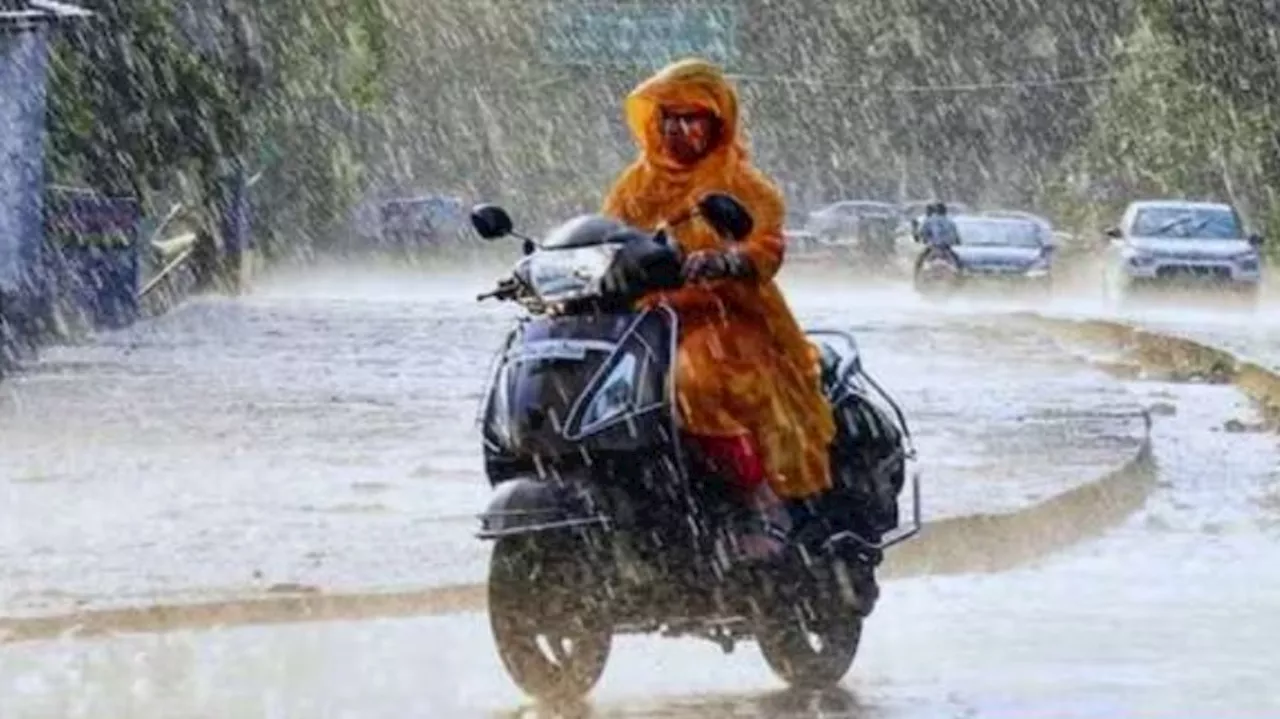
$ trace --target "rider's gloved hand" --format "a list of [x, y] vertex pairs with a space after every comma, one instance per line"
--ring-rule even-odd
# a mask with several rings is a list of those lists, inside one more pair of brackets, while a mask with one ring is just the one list
[[695, 280], [699, 279], [710, 280], [726, 278], [738, 278], [751, 276], [754, 270], [746, 256], [736, 251], [701, 250], [690, 254], [684, 261], [683, 274], [687, 280]]

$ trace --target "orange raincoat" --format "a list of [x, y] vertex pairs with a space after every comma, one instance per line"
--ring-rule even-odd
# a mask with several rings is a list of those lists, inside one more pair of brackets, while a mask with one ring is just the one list
[[[676, 370], [677, 404], [684, 430], [692, 434], [725, 438], [748, 437], [754, 440], [770, 484], [779, 497], [804, 498], [831, 487], [828, 449], [835, 432], [832, 412], [820, 390], [816, 348], [807, 340], [773, 280], [782, 263], [784, 202], [779, 190], [750, 163], [739, 130], [739, 106], [736, 92], [717, 67], [700, 60], [685, 60], [669, 66], [637, 87], [625, 100], [625, 118], [641, 150], [640, 157], [621, 175], [605, 201], [602, 213], [650, 231], [694, 204], [708, 192], [726, 192], [747, 207], [755, 222], [752, 234], [736, 246], [755, 267], [754, 277], [699, 281], [677, 290], [646, 298], [644, 304], [669, 303], [681, 317], [680, 345]], [[697, 163], [685, 167], [666, 154], [661, 136], [660, 108], [707, 109], [723, 122], [718, 144]], [[674, 235], [684, 253], [730, 247], [703, 223], [695, 221], [681, 226]]]

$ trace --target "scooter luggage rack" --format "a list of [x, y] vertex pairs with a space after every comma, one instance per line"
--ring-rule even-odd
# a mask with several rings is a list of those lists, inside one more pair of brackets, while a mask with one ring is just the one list
[[[861, 376], [889, 406], [895, 414], [903, 432], [905, 446], [904, 457], [905, 461], [914, 461], [917, 455], [906, 417], [895, 400], [866, 371], [862, 364], [858, 343], [851, 333], [842, 330], [821, 328], [804, 330], [805, 336], [818, 337], [830, 337], [842, 340], [848, 347], [850, 352], [838, 368], [836, 374], [840, 384], [846, 386], [855, 375]], [[911, 525], [894, 532], [879, 542], [871, 542], [853, 532], [848, 531], [837, 533], [825, 542], [827, 547], [846, 541], [851, 541], [865, 548], [879, 552], [910, 539], [918, 534], [923, 527], [919, 470], [911, 473], [912, 502]]]
[[866, 370], [861, 361], [861, 356], [857, 341], [851, 333], [842, 330], [830, 329], [804, 329], [805, 336], [821, 336], [838, 338], [844, 341], [851, 351], [836, 371], [838, 381], [842, 384], [847, 384], [856, 375], [860, 375], [892, 409], [904, 434], [907, 444], [907, 459], [914, 459], [916, 455], [909, 426], [900, 406]]
[[881, 552], [891, 547], [906, 541], [919, 534], [923, 526], [919, 484], [920, 484], [920, 472], [911, 473], [912, 499], [912, 516], [910, 525], [894, 531], [886, 538], [878, 542], [871, 542], [851, 531], [845, 531], [837, 533], [824, 542], [824, 547], [828, 548], [847, 541], [851, 541], [860, 546], [877, 552]]

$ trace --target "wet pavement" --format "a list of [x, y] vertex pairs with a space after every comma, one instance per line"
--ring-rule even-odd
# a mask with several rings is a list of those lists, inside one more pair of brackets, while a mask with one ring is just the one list
[[[917, 431], [932, 520], [1042, 507], [1078, 523], [1078, 536], [1019, 553], [1054, 518], [1041, 516], [1003, 541], [1018, 563], [891, 579], [866, 631], [859, 660], [839, 691], [817, 696], [783, 692], [751, 644], [728, 656], [699, 640], [622, 639], [599, 689], [585, 706], [557, 712], [529, 706], [507, 679], [494, 655], [485, 619], [462, 600], [445, 616], [310, 622], [77, 638], [70, 626], [62, 638], [0, 645], [0, 716], [9, 717], [690, 717], [1268, 717], [1280, 715], [1280, 696], [1270, 689], [1280, 666], [1280, 576], [1272, 565], [1280, 531], [1280, 443], [1272, 433], [1223, 431], [1229, 419], [1252, 423], [1254, 408], [1229, 386], [1123, 381], [1062, 352], [1059, 343], [982, 306], [925, 307], [894, 287], [859, 291], [795, 282], [790, 297], [806, 323], [855, 328], [872, 372], [901, 400]], [[470, 539], [470, 515], [485, 499], [472, 422], [488, 359], [512, 313], [465, 301], [484, 282], [465, 277], [425, 287], [416, 278], [355, 277], [336, 292], [332, 278], [273, 284], [242, 302], [201, 300], [158, 322], [81, 347], [52, 352], [26, 376], [0, 387], [1, 487], [0, 559], [7, 616], [126, 605], [293, 592], [304, 586], [362, 592], [476, 580], [484, 570], [483, 544]], [[1154, 479], [1119, 479], [1116, 492], [1090, 493], [1086, 484], [1134, 453], [1134, 408], [1154, 407]]]
[[816, 696], [783, 691], [750, 644], [727, 657], [711, 644], [691, 640], [623, 639], [615, 647], [613, 662], [590, 703], [565, 712], [530, 706], [509, 683], [495, 657], [482, 615], [329, 623], [20, 644], [0, 648], [0, 676], [9, 689], [0, 699], [0, 713], [7, 717], [490, 717], [764, 718], [799, 717], [1271, 717], [1280, 713], [1280, 698], [1271, 689], [1280, 661], [1272, 646], [1280, 628], [1280, 574], [1270, 570], [1280, 535], [1279, 450], [1271, 434], [1226, 435], [1206, 429], [1250, 408], [1226, 387], [1141, 383], [1131, 387], [1146, 400], [1168, 402], [1178, 411], [1155, 418], [1154, 449], [1159, 466], [1158, 487], [1143, 507], [1115, 529], [1014, 571], [890, 581], [868, 626], [859, 660], [839, 691]]
[[1178, 336], [1222, 349], [1274, 371], [1280, 370], [1280, 268], [1272, 266], [1256, 306], [1216, 294], [1212, 291], [1169, 291], [1138, 298], [1119, 306], [1103, 299], [1096, 289], [1076, 287], [1059, 295], [1043, 309], [1050, 315], [1072, 318], [1107, 318], [1157, 332]]
[[[487, 547], [470, 536], [489, 492], [482, 475], [474, 419], [490, 359], [515, 313], [509, 308], [475, 304], [470, 298], [491, 284], [487, 276], [428, 277], [344, 272], [269, 283], [244, 300], [200, 299], [155, 322], [101, 337], [88, 346], [53, 349], [24, 374], [0, 386], [0, 433], [6, 445], [0, 475], [0, 603], [11, 618], [111, 608], [327, 592], [390, 592], [483, 580]], [[929, 519], [1021, 508], [1096, 478], [1133, 454], [1140, 434], [1133, 401], [1115, 380], [1062, 354], [1050, 340], [991, 319], [960, 319], [931, 314], [887, 296], [805, 284], [791, 295], [805, 323], [854, 329], [870, 370], [901, 402], [916, 431]]]

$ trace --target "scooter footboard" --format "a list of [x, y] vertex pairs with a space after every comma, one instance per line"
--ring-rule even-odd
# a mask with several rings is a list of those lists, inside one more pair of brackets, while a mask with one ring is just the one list
[[610, 524], [608, 517], [593, 508], [583, 495], [563, 484], [532, 478], [515, 478], [501, 483], [497, 486], [495, 495], [484, 512], [480, 514], [481, 528], [476, 537], [483, 539], [497, 539], [505, 536], [562, 530], [596, 525], [607, 528]]

